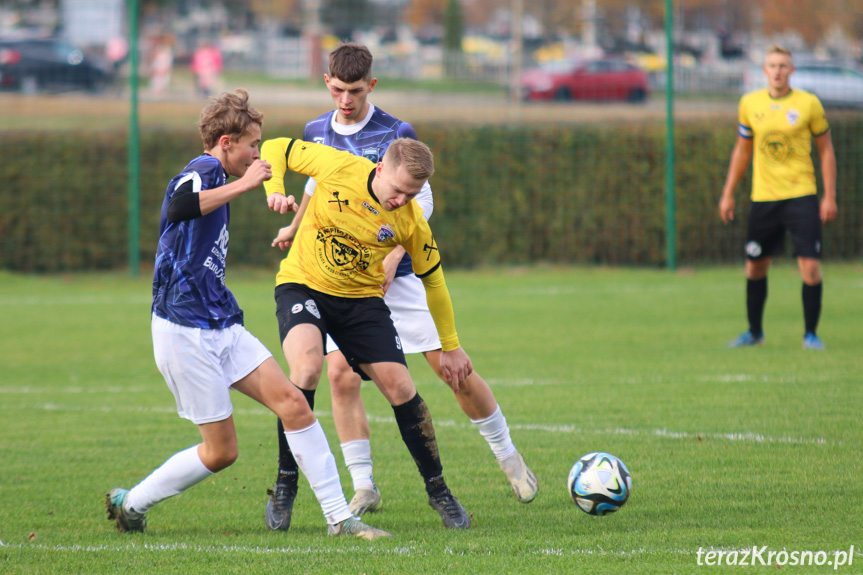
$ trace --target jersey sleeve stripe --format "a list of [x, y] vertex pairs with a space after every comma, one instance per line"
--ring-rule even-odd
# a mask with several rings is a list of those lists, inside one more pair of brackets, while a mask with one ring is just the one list
[[430, 275], [433, 273], [440, 267], [441, 263], [439, 261], [435, 266], [428, 271], [422, 274], [418, 274], [417, 276], [421, 279]]
[[286, 165], [289, 165], [289, 158], [292, 147], [296, 141], [296, 139], [291, 139], [287, 147], [285, 154], [286, 161]]

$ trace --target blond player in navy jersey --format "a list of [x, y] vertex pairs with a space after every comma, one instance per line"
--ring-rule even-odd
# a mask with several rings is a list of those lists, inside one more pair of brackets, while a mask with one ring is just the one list
[[250, 106], [245, 89], [211, 99], [201, 114], [199, 125], [205, 152], [191, 162], [168, 184], [163, 201], [153, 283], [152, 334], [156, 364], [174, 395], [179, 415], [197, 425], [203, 442], [174, 455], [132, 489], [114, 488], [106, 496], [108, 519], [114, 521], [119, 531], [146, 531], [146, 513], [159, 502], [183, 492], [233, 463], [239, 455], [229, 390], [237, 390], [273, 410], [285, 423], [287, 439], [309, 481], [325, 515], [330, 535], [372, 539], [389, 536], [387, 532], [370, 527], [351, 514], [342, 490], [335, 461], [323, 431], [302, 394], [289, 381], [268, 350], [243, 325], [243, 313], [225, 282], [229, 234], [229, 201], [257, 188], [272, 175], [270, 165], [259, 157], [263, 115]]
[[[762, 321], [767, 295], [767, 276], [772, 258], [782, 251], [786, 230], [790, 233], [802, 280], [802, 297], [804, 317], [803, 349], [820, 350], [826, 348], [816, 332], [821, 310], [822, 296], [821, 251], [822, 225], [836, 218], [836, 161], [828, 124], [821, 102], [812, 94], [791, 87], [789, 79], [795, 69], [789, 50], [774, 45], [768, 51], [763, 69], [768, 81], [768, 88], [747, 94], [740, 100], [738, 136], [719, 206], [720, 216], [725, 224], [734, 219], [734, 190], [754, 154], [751, 206], [746, 245], [746, 304], [749, 329], [730, 343], [728, 347], [744, 347], [763, 344], [765, 339]], [[824, 192], [819, 205], [814, 168], [810, 156], [813, 138], [819, 154]]]
[[[306, 124], [303, 139], [328, 145], [377, 162], [393, 140], [400, 138], [418, 139], [412, 126], [374, 106], [368, 99], [378, 80], [372, 77], [372, 55], [365, 46], [345, 43], [330, 54], [329, 74], [324, 77], [335, 108]], [[382, 508], [382, 496], [374, 481], [369, 426], [360, 392], [361, 380], [348, 364], [331, 337], [327, 336], [326, 351], [328, 378], [331, 383], [334, 419], [346, 465], [351, 474], [355, 493], [350, 502], [351, 511], [358, 515]], [[385, 259], [384, 301], [389, 309], [405, 354], [422, 353], [436, 374], [444, 380], [440, 367], [441, 343], [427, 304], [422, 282], [412, 269], [411, 259], [402, 247], [396, 247]], [[519, 500], [524, 503], [532, 502], [537, 492], [537, 480], [512, 442], [506, 420], [490, 388], [475, 370], [460, 386], [455, 398], [485, 439]], [[279, 468], [275, 486], [267, 503], [266, 522], [273, 529], [288, 529], [293, 501], [296, 495], [297, 468], [286, 442], [280, 439]], [[309, 178], [299, 211], [290, 225], [280, 235], [288, 239], [283, 248], [292, 241], [308, 204], [315, 192], [316, 180]], [[426, 220], [432, 215], [434, 204], [431, 187], [426, 181], [413, 201], [419, 205]], [[314, 390], [302, 390], [313, 406]]]

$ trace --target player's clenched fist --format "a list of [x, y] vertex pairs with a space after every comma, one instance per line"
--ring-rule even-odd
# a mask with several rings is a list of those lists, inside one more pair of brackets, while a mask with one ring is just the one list
[[247, 169], [243, 177], [253, 188], [258, 186], [272, 177], [271, 165], [266, 160], [257, 159], [252, 162]]
[[280, 213], [281, 214], [285, 214], [289, 211], [293, 212], [297, 212], [299, 207], [296, 203], [294, 196], [292, 195], [285, 196], [279, 193], [272, 193], [267, 197], [267, 201], [269, 209]]

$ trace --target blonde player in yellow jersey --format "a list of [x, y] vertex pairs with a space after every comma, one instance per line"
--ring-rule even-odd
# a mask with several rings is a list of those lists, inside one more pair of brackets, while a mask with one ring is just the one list
[[[372, 104], [370, 98], [378, 82], [372, 73], [373, 56], [366, 46], [346, 42], [331, 52], [329, 58], [329, 73], [324, 77], [334, 108], [306, 124], [302, 139], [327, 145], [377, 162], [392, 141], [402, 137], [418, 139], [413, 127]], [[356, 517], [383, 509], [383, 496], [374, 479], [370, 429], [361, 393], [362, 379], [349, 365], [329, 335], [325, 343], [327, 374], [332, 394], [332, 413], [346, 467], [352, 478], [354, 493], [348, 504]], [[383, 260], [386, 277], [384, 298], [406, 355], [422, 353], [435, 374], [444, 379], [439, 367], [441, 346], [437, 331], [427, 305], [423, 282], [413, 273], [411, 259], [404, 255], [404, 248], [398, 246]], [[452, 396], [486, 442], [519, 501], [527, 504], [537, 496], [538, 481], [513, 443], [505, 416], [490, 387], [475, 369]], [[280, 421], [276, 426], [279, 449], [276, 479], [266, 504], [264, 518], [268, 527], [275, 530], [289, 530], [294, 501], [298, 492], [299, 469], [288, 445], [283, 425]], [[412, 202], [420, 207], [427, 222], [433, 213], [434, 199], [431, 185], [427, 183]], [[310, 178], [306, 183], [301, 204], [289, 227], [295, 233], [314, 193], [315, 181]], [[310, 406], [315, 407], [315, 390], [302, 390]]]
[[280, 335], [292, 382], [303, 390], [315, 390], [323, 369], [325, 335], [330, 334], [351, 366], [365, 379], [373, 381], [392, 406], [399, 430], [424, 480], [430, 506], [438, 512], [446, 528], [469, 529], [470, 517], [445, 484], [431, 416], [409, 375], [400, 341], [383, 298], [385, 281], [384, 258], [399, 244], [412, 256], [414, 272], [422, 279], [429, 307], [442, 344], [440, 364], [445, 377], [455, 391], [472, 371], [471, 360], [459, 344], [450, 296], [445, 283], [438, 249], [421, 209], [413, 200], [435, 169], [430, 148], [416, 140], [401, 138], [393, 141], [379, 163], [328, 146], [282, 137], [262, 144], [262, 157], [271, 163], [273, 176], [265, 185], [269, 209], [283, 213], [298, 209], [293, 197], [285, 195], [284, 176], [287, 169], [315, 178], [317, 185], [295, 237], [286, 226], [272, 242], [283, 249], [293, 240], [292, 248], [280, 266], [275, 293]]
[[[749, 329], [729, 343], [728, 347], [744, 347], [762, 344], [765, 340], [762, 321], [767, 294], [767, 276], [772, 257], [782, 252], [786, 229], [790, 233], [802, 280], [802, 296], [805, 326], [803, 349], [822, 350], [826, 348], [816, 333], [822, 302], [822, 278], [820, 265], [822, 225], [836, 218], [836, 159], [823, 106], [815, 95], [791, 87], [789, 79], [795, 68], [790, 51], [775, 44], [769, 48], [763, 68], [769, 88], [744, 95], [740, 102], [738, 136], [719, 205], [720, 216], [725, 224], [734, 219], [734, 191], [754, 153], [752, 199], [746, 245], [746, 303]], [[810, 156], [813, 138], [819, 154], [824, 192], [819, 206], [814, 168]]]

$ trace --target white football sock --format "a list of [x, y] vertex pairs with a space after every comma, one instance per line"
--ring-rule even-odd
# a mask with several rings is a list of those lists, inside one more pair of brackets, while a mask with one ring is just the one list
[[198, 445], [176, 453], [137, 485], [131, 489], [126, 498], [125, 503], [126, 507], [140, 513], [145, 513], [151, 508], [160, 502], [183, 492], [213, 474], [210, 470], [205, 467], [198, 454]]
[[500, 461], [508, 457], [517, 451], [511, 440], [508, 426], [500, 408], [498, 405], [494, 413], [486, 418], [477, 420], [470, 419], [477, 427], [480, 433], [487, 441], [496, 459]]
[[284, 431], [287, 441], [300, 469], [309, 482], [325, 516], [327, 524], [334, 525], [352, 516], [344, 496], [341, 486], [335, 459], [329, 447], [327, 440], [320, 423], [316, 420], [314, 424], [304, 429], [295, 431]]
[[367, 438], [340, 444], [346, 466], [351, 474], [354, 490], [357, 491], [361, 489], [370, 490], [374, 490], [375, 486], [373, 478], [373, 465], [371, 453], [370, 442]]

